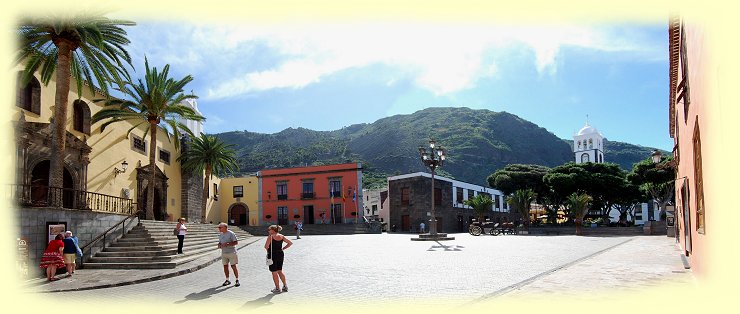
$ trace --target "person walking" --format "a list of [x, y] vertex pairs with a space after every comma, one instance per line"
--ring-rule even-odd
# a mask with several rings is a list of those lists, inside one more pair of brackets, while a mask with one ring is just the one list
[[75, 270], [76, 264], [76, 258], [83, 255], [79, 246], [77, 237], [74, 237], [71, 231], [67, 230], [65, 233], [63, 241], [64, 245], [63, 252], [63, 257], [67, 272], [67, 277], [71, 277]]
[[184, 238], [187, 232], [187, 228], [185, 225], [185, 218], [179, 218], [176, 228], [178, 231], [178, 236], [177, 234], [178, 241], [178, 245], [177, 254], [183, 254], [183, 250], [182, 252], [183, 246]]
[[420, 226], [420, 233], [424, 233], [425, 229], [425, 223], [422, 221], [419, 226]]
[[218, 247], [223, 251], [221, 256], [225, 277], [226, 279], [222, 285], [223, 287], [231, 284], [229, 277], [229, 264], [231, 265], [235, 278], [234, 286], [239, 287], [240, 285], [237, 267], [238, 261], [237, 252], [235, 247], [238, 243], [236, 235], [230, 230], [228, 230], [228, 225], [225, 223], [221, 223], [217, 226], [220, 232]]
[[57, 268], [65, 266], [64, 260], [62, 254], [64, 247], [63, 237], [61, 233], [56, 235], [55, 239], [49, 242], [43, 254], [42, 258], [40, 262], [40, 267], [46, 269], [47, 281], [55, 281], [60, 279], [55, 277], [56, 272]]
[[300, 239], [300, 235], [302, 230], [302, 222], [300, 221], [296, 221], [294, 226], [296, 233], [296, 239]]
[[[272, 274], [272, 276], [275, 287], [271, 292], [277, 294], [283, 292], [288, 292], [288, 289], [285, 276], [282, 269], [284, 258], [284, 250], [288, 248], [292, 245], [291, 241], [278, 232], [282, 231], [282, 227], [278, 225], [271, 225], [268, 229], [268, 236], [264, 246], [267, 251], [267, 258], [272, 260], [272, 262], [268, 267]], [[279, 279], [283, 284], [282, 291], [279, 286]], [[287, 243], [286, 247], [281, 246], [283, 241]]]

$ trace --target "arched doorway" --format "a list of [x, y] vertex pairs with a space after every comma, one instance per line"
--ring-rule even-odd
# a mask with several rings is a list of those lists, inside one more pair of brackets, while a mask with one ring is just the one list
[[249, 212], [247, 206], [243, 204], [236, 204], [231, 207], [229, 211], [230, 211], [229, 216], [229, 223], [235, 225], [249, 225]]
[[[156, 220], [163, 221], [167, 219], [167, 215], [166, 210], [162, 204], [161, 193], [158, 188], [155, 187], [154, 192], [154, 208], [153, 206], [154, 218], [152, 219]], [[142, 190], [143, 196], [143, 204], [142, 210], [146, 216], [146, 209], [148, 198], [147, 199], [148, 193], [148, 187], [145, 187], [143, 191]], [[150, 219], [148, 216], [146, 219]]]
[[72, 176], [69, 171], [65, 168], [63, 172], [63, 190], [49, 190], [49, 182], [50, 160], [44, 160], [35, 165], [31, 173], [31, 199], [32, 205], [39, 206], [47, 206], [51, 205], [51, 197], [62, 197], [62, 206], [65, 208], [74, 208], [73, 199], [74, 201], [74, 182]]

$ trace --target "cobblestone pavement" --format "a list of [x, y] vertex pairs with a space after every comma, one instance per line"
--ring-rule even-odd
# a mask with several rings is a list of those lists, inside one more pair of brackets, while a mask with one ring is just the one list
[[[610, 237], [546, 236], [471, 236], [467, 234], [454, 234], [456, 240], [440, 242], [409, 241], [413, 235], [395, 234], [376, 235], [306, 236], [294, 241], [294, 246], [287, 251], [284, 269], [290, 292], [274, 295], [269, 291], [274, 286], [265, 264], [264, 238], [239, 250], [241, 287], [220, 287], [224, 279], [222, 266], [217, 262], [197, 271], [174, 277], [138, 284], [100, 289], [42, 294], [31, 292], [46, 301], [76, 299], [111, 306], [136, 300], [140, 303], [165, 306], [180, 305], [185, 309], [192, 305], [226, 310], [243, 309], [271, 311], [308, 305], [321, 306], [322, 311], [341, 310], [351, 307], [355, 311], [376, 311], [384, 305], [407, 306], [416, 310], [427, 309], [449, 311], [463, 306], [507, 298], [515, 299], [535, 295], [564, 293], [579, 296], [598, 289], [613, 291], [638, 291], [666, 283], [693, 285], [694, 280], [690, 270], [684, 270], [674, 239], [661, 236]], [[54, 282], [47, 285], [67, 285], [85, 274], [81, 272], [72, 278]], [[55, 289], [26, 286], [26, 291], [39, 291]], [[119, 275], [110, 271], [108, 281], [120, 280]], [[99, 280], [104, 281], [106, 271], [96, 271]]]

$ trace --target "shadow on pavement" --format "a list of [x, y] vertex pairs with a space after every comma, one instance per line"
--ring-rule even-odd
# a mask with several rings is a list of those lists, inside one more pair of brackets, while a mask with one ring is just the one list
[[438, 241], [434, 241], [439, 245], [433, 245], [426, 251], [439, 251], [437, 250], [446, 251], [462, 251], [461, 249], [465, 246], [455, 245], [446, 246], [444, 245]]
[[209, 298], [213, 295], [224, 291], [233, 287], [234, 286], [228, 286], [223, 288], [219, 286], [220, 287], [215, 287], [207, 289], [203, 291], [186, 295], [185, 299], [176, 301], [173, 303], [177, 304], [181, 304], [187, 301], [194, 301], [203, 300]]
[[244, 309], [255, 309], [260, 307], [272, 305], [271, 299], [276, 295], [272, 293], [271, 293], [269, 294], [268, 294], [263, 297], [250, 301], [246, 302], [242, 307]]

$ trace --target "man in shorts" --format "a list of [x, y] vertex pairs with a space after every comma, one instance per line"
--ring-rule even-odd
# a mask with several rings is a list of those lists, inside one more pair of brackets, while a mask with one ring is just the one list
[[67, 277], [71, 277], [75, 270], [77, 255], [82, 256], [81, 252], [78, 245], [78, 239], [73, 236], [72, 232], [68, 230], [65, 232], [63, 241], [64, 245], [63, 256], [66, 267], [68, 273]]
[[236, 287], [240, 286], [238, 275], [237, 265], [238, 261], [237, 252], [235, 247], [238, 243], [236, 235], [230, 230], [229, 231], [226, 223], [219, 223], [218, 228], [220, 233], [218, 246], [222, 251], [222, 261], [225, 277], [226, 279], [222, 286], [226, 286], [232, 284], [229, 280], [229, 265], [230, 263], [235, 276], [235, 282], [234, 286]]

